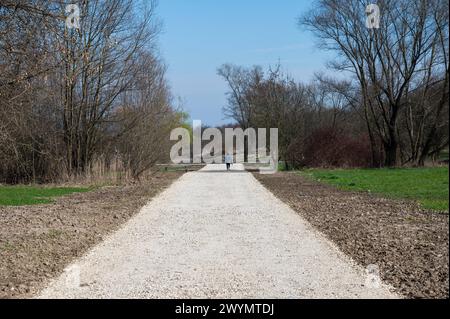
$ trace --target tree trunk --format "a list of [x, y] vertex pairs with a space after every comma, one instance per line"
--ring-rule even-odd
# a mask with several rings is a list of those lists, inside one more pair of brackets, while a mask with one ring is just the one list
[[386, 167], [393, 167], [397, 166], [397, 158], [398, 144], [395, 138], [388, 143], [384, 143], [385, 160], [384, 162]]

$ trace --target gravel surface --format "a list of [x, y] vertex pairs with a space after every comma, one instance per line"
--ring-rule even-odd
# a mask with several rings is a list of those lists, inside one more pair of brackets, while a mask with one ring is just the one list
[[40, 293], [39, 298], [398, 298], [384, 283], [378, 289], [365, 286], [367, 276], [364, 269], [358, 266], [306, 222], [299, 215], [264, 188], [251, 174], [244, 171], [242, 165], [233, 165], [233, 172], [226, 172], [223, 165], [209, 165], [201, 171], [186, 174], [155, 198], [119, 230], [67, 268], [65, 273], [52, 281], [48, 287]]
[[339, 249], [365, 267], [370, 264], [375, 264], [379, 267], [381, 278], [387, 283], [395, 287], [397, 292], [409, 298], [448, 298], [449, 294], [449, 214], [422, 210], [415, 202], [388, 199], [366, 193], [341, 191], [332, 186], [317, 182], [293, 172], [280, 172], [273, 175], [254, 174], [261, 183], [335, 243]]

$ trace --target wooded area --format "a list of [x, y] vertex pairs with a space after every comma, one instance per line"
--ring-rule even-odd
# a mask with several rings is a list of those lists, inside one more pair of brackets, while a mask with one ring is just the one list
[[[162, 26], [156, 15], [156, 1], [110, 0], [85, 0], [79, 2], [80, 28], [69, 28], [67, 24], [67, 2], [59, 0], [0, 0], [0, 182], [11, 183], [56, 181], [93, 175], [122, 176], [138, 179], [159, 161], [168, 161], [171, 129], [184, 125], [188, 117], [176, 107], [165, 77], [166, 67], [158, 53], [157, 38]], [[334, 51], [336, 58], [329, 66], [339, 77], [319, 74], [309, 83], [298, 83], [280, 65], [264, 71], [260, 66], [247, 67], [225, 64], [217, 72], [229, 85], [228, 100], [224, 113], [242, 128], [279, 128], [280, 156], [288, 168], [307, 166], [340, 167], [423, 166], [427, 161], [437, 159], [442, 150], [448, 149], [449, 83], [449, 30], [448, 1], [430, 0], [406, 1], [378, 0], [381, 18], [380, 28], [366, 28], [366, 2], [359, 0], [318, 0], [311, 11], [299, 18], [299, 28], [315, 33], [321, 49]]]
[[122, 174], [137, 179], [157, 162], [168, 156], [170, 130], [184, 121], [183, 114], [176, 110], [165, 76], [166, 67], [158, 55], [156, 41], [161, 25], [155, 14], [156, 5], [155, 1], [111, 0], [85, 0], [79, 2], [80, 13], [79, 28], [69, 28], [67, 23], [66, 1], [28, 0], [1, 0], [0, 8], [0, 182], [14, 183], [25, 182], [46, 182], [95, 174]]
[[278, 127], [280, 132], [280, 155], [288, 166], [353, 166], [390, 167], [402, 165], [423, 166], [426, 160], [436, 158], [443, 149], [448, 148], [449, 90], [449, 30], [448, 1], [431, 0], [409, 1], [378, 1], [381, 17], [380, 29], [366, 27], [366, 2], [358, 0], [319, 0], [312, 10], [299, 19], [300, 27], [312, 31], [318, 37], [320, 48], [335, 52], [337, 57], [329, 66], [337, 73], [351, 76], [332, 78], [319, 73], [313, 83], [298, 83], [278, 66], [265, 72], [258, 66], [248, 68], [226, 64], [217, 71], [229, 85], [228, 104], [224, 111], [244, 128], [253, 127]]

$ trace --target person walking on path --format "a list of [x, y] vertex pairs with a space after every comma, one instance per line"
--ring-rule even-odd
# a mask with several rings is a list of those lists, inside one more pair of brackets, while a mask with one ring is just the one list
[[231, 156], [228, 152], [225, 156], [225, 160], [227, 171], [229, 171], [231, 167], [231, 166], [233, 163], [233, 159], [232, 154]]

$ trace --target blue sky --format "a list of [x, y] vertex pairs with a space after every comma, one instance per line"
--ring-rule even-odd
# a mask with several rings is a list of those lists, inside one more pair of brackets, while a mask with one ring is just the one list
[[158, 14], [163, 22], [163, 32], [160, 37], [161, 53], [168, 67], [168, 79], [172, 88], [174, 95], [183, 99], [185, 110], [189, 112], [193, 119], [198, 119], [209, 125], [217, 125], [232, 122], [228, 119], [224, 119], [222, 108], [226, 103], [225, 93], [228, 89], [225, 83], [217, 74], [217, 68], [226, 62], [245, 66], [260, 65], [267, 67], [281, 62], [283, 69], [296, 79], [307, 81], [313, 77], [314, 72], [325, 71], [325, 64], [331, 58], [329, 53], [320, 51], [316, 46], [316, 41], [311, 34], [297, 27], [297, 18], [312, 6], [311, 0], [185, 0], [160, 0]]

